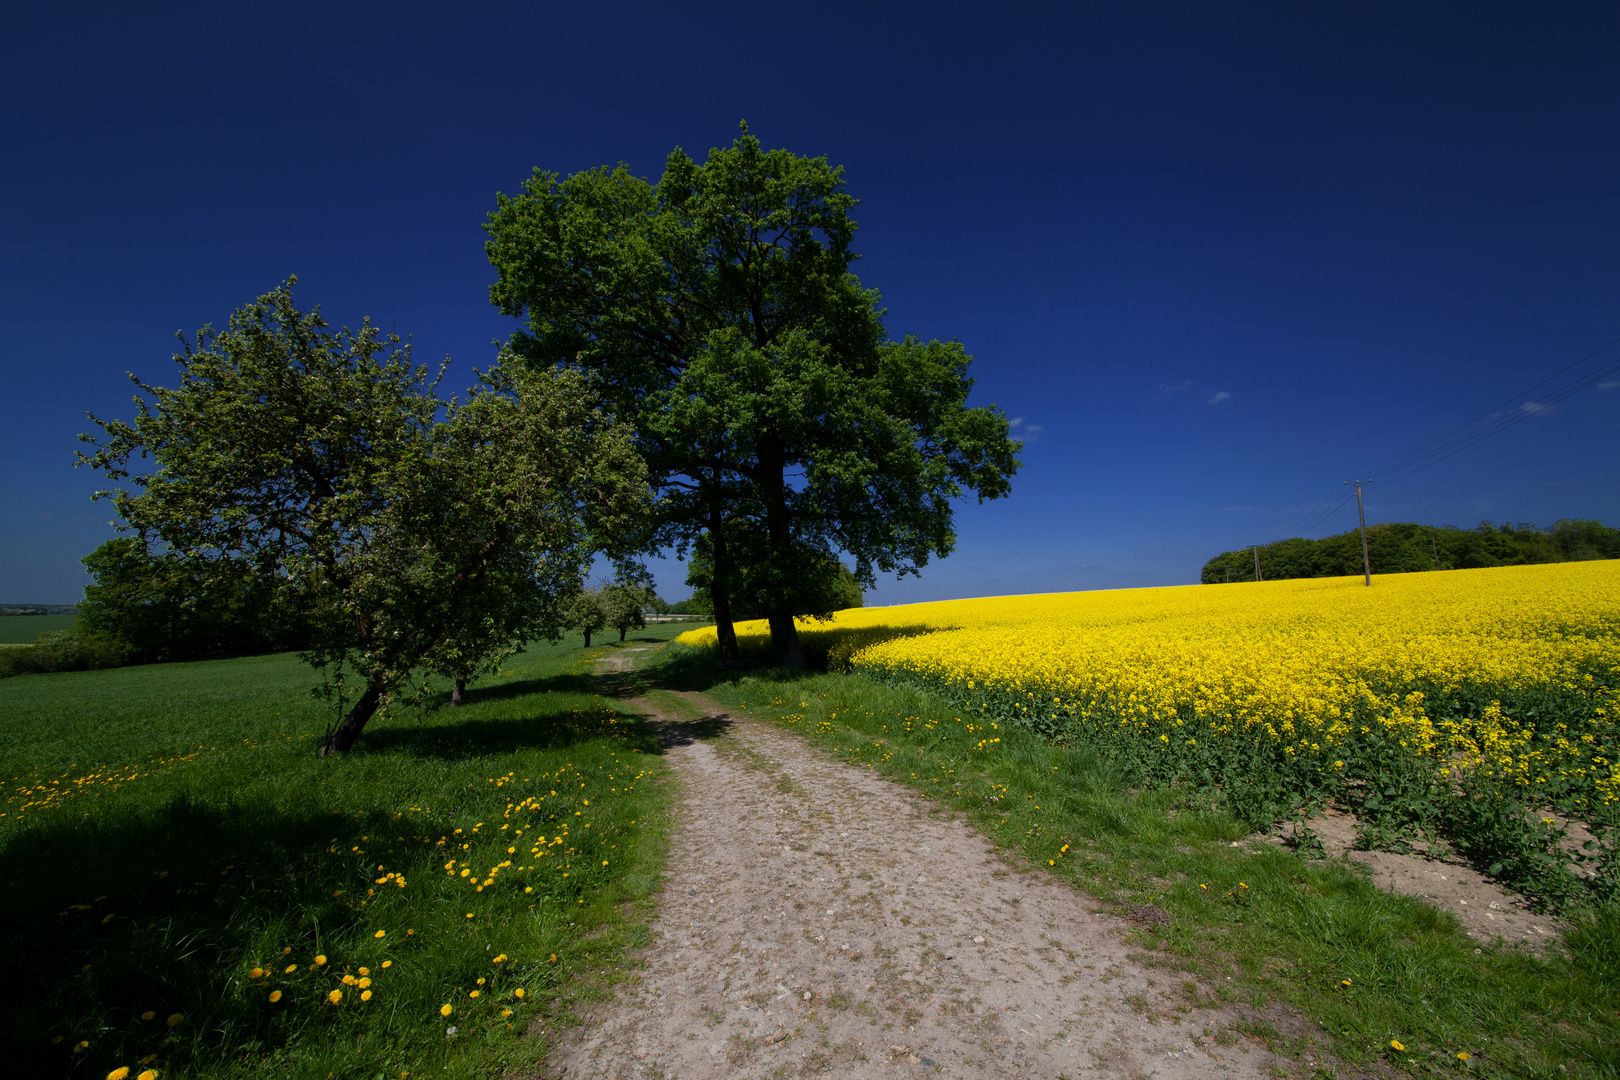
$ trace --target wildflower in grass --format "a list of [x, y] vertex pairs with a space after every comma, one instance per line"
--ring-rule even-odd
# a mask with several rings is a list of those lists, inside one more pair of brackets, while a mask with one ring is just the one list
[[362, 1001], [369, 1001], [372, 996], [372, 990], [366, 989], [360, 995]]
[[363, 966], [358, 969], [358, 974], [361, 976], [369, 976], [371, 970], [367, 967]]
[[341, 990], [333, 989], [327, 996], [327, 1000], [334, 1005], [339, 1004], [343, 998], [343, 994]]
[[379, 930], [374, 934], [374, 938], [382, 938], [386, 936], [386, 930]]
[[284, 970], [284, 974], [288, 974], [298, 971], [298, 965], [294, 964], [289, 964]]
[[275, 990], [270, 993], [269, 998], [270, 1003], [277, 1003], [282, 999], [283, 993], [281, 990]]
[[324, 966], [328, 962], [328, 958], [323, 954], [318, 954], [313, 961], [316, 967]]
[[1404, 1052], [1406, 1048], [1399, 1040], [1393, 1039], [1388, 1044], [1397, 1051]]
[[475, 989], [469, 992], [468, 997], [471, 999], [477, 999], [480, 995], [480, 991]]
[[364, 989], [370, 986], [372, 980], [368, 977], [362, 977], [356, 981], [356, 984], [359, 988]]
[[1458, 1060], [1466, 1062], [1466, 1061], [1470, 1060], [1471, 1056], [1467, 1051], [1459, 1051], [1456, 1056]]
[[172, 1027], [177, 1026], [184, 1018], [182, 1013], [177, 1012], [169, 1015], [166, 1021], [167, 1026]]
[[159, 1074], [157, 1070], [153, 1069], [146, 1069], [137, 1076], [136, 1080], [156, 1080]]
[[89, 1044], [88, 1040], [82, 1040], [74, 1046], [73, 1051], [74, 1053], [80, 1052], [88, 1048]]
[[256, 967], [249, 972], [249, 979], [257, 979], [263, 977], [265, 974], [264, 968]]
[[106, 1080], [124, 1080], [130, 1074], [130, 1068], [127, 1066], [122, 1066], [111, 1071], [107, 1075]]
[[1341, 981], [1341, 985], [1348, 987], [1352, 985], [1352, 981], [1347, 978], [1342, 980]]
[[[526, 991], [522, 988], [518, 988], [513, 991], [514, 997], [521, 999], [526, 996]], [[555, 954], [551, 959], [555, 960]]]
[[512, 1015], [512, 1010], [508, 1008], [503, 1008], [501, 1012], [501, 1017], [508, 1017]]
[[449, 1017], [453, 1010], [451, 1004], [444, 1004], [439, 1011], [441, 1016]]
[[393, 962], [390, 960], [386, 960], [380, 965], [384, 969], [391, 967]]
[[476, 979], [477, 985], [481, 986], [485, 984], [486, 979], [482, 977]]
[[155, 1017], [155, 1011], [149, 1010], [140, 1014], [140, 1018], [144, 1021], [152, 1021]]
[[496, 956], [493, 960], [494, 963], [500, 963], [504, 962], [508, 959], [507, 955], [503, 953]]

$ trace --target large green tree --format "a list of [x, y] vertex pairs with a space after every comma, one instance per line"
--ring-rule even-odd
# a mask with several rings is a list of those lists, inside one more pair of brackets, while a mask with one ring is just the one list
[[176, 356], [180, 378], [172, 389], [140, 382], [133, 420], [97, 421], [103, 434], [82, 436], [97, 447], [79, 460], [130, 486], [105, 491], [129, 529], [201, 581], [250, 579], [275, 592], [277, 605], [299, 613], [309, 629], [304, 658], [324, 673], [320, 691], [337, 700], [339, 718], [322, 751], [346, 752], [377, 710], [403, 691], [425, 692], [421, 671], [461, 678], [487, 668], [529, 636], [559, 636], [567, 600], [579, 587], [595, 553], [639, 535], [649, 499], [645, 470], [627, 429], [604, 417], [582, 375], [497, 362], [462, 399], [442, 400], [426, 368], [411, 365], [408, 345], [366, 323], [358, 331], [332, 329], [317, 312], [295, 306], [290, 282], [232, 315], [226, 331], [206, 328]]
[[850, 272], [855, 225], [842, 171], [821, 158], [765, 149], [745, 130], [731, 147], [712, 150], [701, 165], [677, 148], [657, 184], [636, 177], [624, 164], [561, 177], [537, 169], [516, 197], [501, 196], [487, 224], [487, 252], [498, 274], [491, 299], [503, 312], [527, 320], [509, 346], [536, 367], [586, 371], [614, 414], [632, 424], [662, 501], [647, 546], [675, 545], [682, 552], [706, 532], [713, 564], [710, 590], [724, 657], [736, 659], [729, 595], [738, 561], [728, 537], [745, 532], [763, 537], [751, 567], [765, 594], [780, 597], [768, 613], [774, 644], [786, 664], [803, 665], [788, 596], [813, 559], [849, 553], [860, 581], [870, 587], [877, 573], [909, 574], [954, 548], [953, 502], [970, 490], [982, 500], [1006, 495], [1019, 464], [1006, 417], [997, 407], [968, 408], [970, 358], [959, 343], [888, 338], [878, 297]]

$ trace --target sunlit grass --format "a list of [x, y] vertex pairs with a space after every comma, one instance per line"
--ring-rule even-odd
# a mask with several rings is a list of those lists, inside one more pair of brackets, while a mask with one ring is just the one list
[[347, 758], [321, 759], [314, 753], [329, 717], [309, 695], [310, 672], [289, 655], [28, 677], [0, 682], [0, 1040], [19, 1074], [104, 1076], [117, 1068], [204, 1077], [266, 1067], [289, 1076], [370, 1076], [431, 1068], [435, 1076], [478, 1075], [535, 1062], [556, 1022], [543, 1019], [581, 985], [577, 972], [612, 973], [624, 948], [639, 938], [635, 902], [655, 890], [664, 837], [662, 762], [639, 720], [595, 694], [588, 652], [569, 644], [533, 647], [498, 678], [474, 686], [468, 705], [381, 717]]

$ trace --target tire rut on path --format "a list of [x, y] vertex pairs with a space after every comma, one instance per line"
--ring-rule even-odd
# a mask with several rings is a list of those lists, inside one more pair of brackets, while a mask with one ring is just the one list
[[706, 720], [682, 724], [648, 697], [633, 702], [662, 731], [668, 763], [681, 785], [662, 895], [640, 969], [553, 1050], [545, 1071], [551, 1076], [636, 1078], [824, 1075], [853, 1078], [940, 1074], [965, 1077], [1259, 1077], [1294, 1071], [1296, 1065], [1244, 1040], [1223, 1047], [1207, 1036], [1239, 1018], [1221, 1008], [1189, 1008], [1182, 974], [1135, 963], [1122, 920], [1094, 911], [1081, 893], [1043, 874], [1012, 869], [981, 833], [939, 814], [934, 804], [863, 769], [834, 760], [771, 725], [722, 714], [699, 694], [681, 694]]

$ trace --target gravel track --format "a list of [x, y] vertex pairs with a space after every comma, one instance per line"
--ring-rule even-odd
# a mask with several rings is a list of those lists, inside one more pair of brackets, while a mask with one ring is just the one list
[[[1247, 1039], [1214, 1038], [1239, 1016], [1220, 1007], [1195, 1007], [1192, 997], [1210, 1001], [1179, 973], [1133, 962], [1127, 922], [1095, 910], [1084, 895], [1040, 872], [1015, 869], [984, 836], [911, 791], [857, 767], [838, 762], [774, 726], [724, 714], [699, 694], [680, 694], [681, 705], [706, 719], [684, 723], [655, 697], [629, 703], [654, 719], [680, 790], [662, 897], [640, 968], [558, 1045], [544, 1070], [550, 1076], [643, 1078], [824, 1075], [855, 1078], [942, 1074], [963, 1077], [1259, 1077], [1295, 1072], [1298, 1063], [1273, 1056]], [[600, 667], [623, 671], [628, 656]]]

